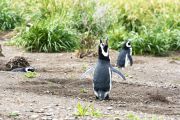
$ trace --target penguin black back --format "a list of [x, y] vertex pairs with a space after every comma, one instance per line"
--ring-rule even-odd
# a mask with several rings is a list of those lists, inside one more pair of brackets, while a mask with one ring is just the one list
[[130, 60], [130, 63], [131, 67], [133, 63], [132, 56], [131, 57], [132, 53], [131, 43], [129, 40], [127, 41], [123, 44], [123, 46], [121, 50], [119, 53], [117, 61], [117, 66], [122, 68], [127, 66], [127, 65], [129, 62]]

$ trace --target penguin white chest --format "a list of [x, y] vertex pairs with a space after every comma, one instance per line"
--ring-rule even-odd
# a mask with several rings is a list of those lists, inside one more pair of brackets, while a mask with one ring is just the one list
[[109, 71], [110, 83], [110, 89], [109, 92], [112, 88], [112, 75], [111, 68], [109, 66]]
[[129, 63], [128, 54], [126, 54], [125, 61], [125, 67], [127, 67]]

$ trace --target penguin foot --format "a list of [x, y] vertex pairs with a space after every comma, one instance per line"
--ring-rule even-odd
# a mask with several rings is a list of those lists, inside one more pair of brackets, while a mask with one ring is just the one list
[[109, 100], [109, 96], [108, 94], [105, 98], [105, 100]]
[[96, 99], [100, 99], [97, 97], [96, 95]]

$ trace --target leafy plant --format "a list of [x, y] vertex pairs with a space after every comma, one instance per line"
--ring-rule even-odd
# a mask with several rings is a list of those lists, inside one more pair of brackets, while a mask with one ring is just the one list
[[38, 73], [29, 71], [25, 73], [25, 76], [28, 78], [33, 78], [37, 77], [37, 74]]
[[[127, 116], [128, 120], [147, 120], [147, 119], [148, 118], [141, 118], [131, 113], [130, 112]], [[157, 117], [153, 116], [150, 118], [149, 117], [148, 120], [161, 120], [160, 118], [158, 119]]]
[[80, 117], [88, 116], [97, 117], [101, 117], [104, 115], [101, 113], [96, 109], [95, 109], [93, 105], [86, 106], [88, 105], [85, 106], [81, 105], [78, 101], [77, 108], [77, 113], [74, 114], [77, 116], [82, 116]]
[[14, 111], [10, 113], [9, 114], [10, 117], [15, 117], [19, 116], [19, 112], [18, 111]]
[[81, 93], [87, 93], [88, 92], [87, 89], [83, 88], [80, 89]]
[[88, 114], [88, 106], [82, 106], [78, 101], [77, 108], [77, 113], [75, 113], [75, 115], [80, 116], [87, 116]]
[[102, 117], [103, 115], [99, 110], [95, 109], [93, 105], [91, 105], [90, 108], [90, 115], [94, 117]]
[[26, 50], [33, 52], [54, 52], [69, 51], [73, 51], [78, 46], [77, 42], [78, 43], [76, 35], [76, 32], [71, 29], [66, 28], [64, 23], [54, 23], [47, 21], [41, 21], [33, 25], [29, 30], [29, 31], [22, 32], [21, 36], [18, 37], [16, 42], [18, 43], [16, 44], [26, 48]]
[[18, 12], [11, 10], [9, 5], [8, 4], [6, 0], [2, 0], [0, 3], [0, 30], [6, 31], [9, 30], [13, 29], [19, 24], [22, 22], [22, 19], [20, 15], [16, 13]]

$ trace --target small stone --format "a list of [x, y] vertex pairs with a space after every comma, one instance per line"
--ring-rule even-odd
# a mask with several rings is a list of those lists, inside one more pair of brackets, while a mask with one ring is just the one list
[[37, 113], [44, 113], [44, 109], [39, 109], [41, 110], [37, 111]]
[[73, 117], [67, 117], [63, 120], [75, 120], [77, 118]]
[[34, 110], [32, 109], [30, 109], [29, 112], [34, 112]]
[[40, 118], [43, 120], [52, 120], [53, 119], [52, 116], [44, 116]]
[[69, 107], [68, 106], [67, 110], [71, 110], [73, 108]]
[[54, 105], [57, 106], [59, 106], [59, 104]]
[[112, 110], [114, 108], [112, 107], [107, 107], [107, 110]]
[[60, 119], [54, 118], [51, 120], [58, 120]]
[[133, 78], [133, 76], [129, 76], [129, 78]]
[[116, 117], [115, 116], [114, 120], [122, 120], [120, 118]]
[[126, 105], [124, 104], [119, 104], [119, 107], [126, 107]]
[[52, 113], [44, 113], [44, 115], [48, 116], [52, 116], [54, 114]]
[[35, 119], [39, 117], [39, 115], [35, 114], [31, 116], [30, 117], [30, 118]]

